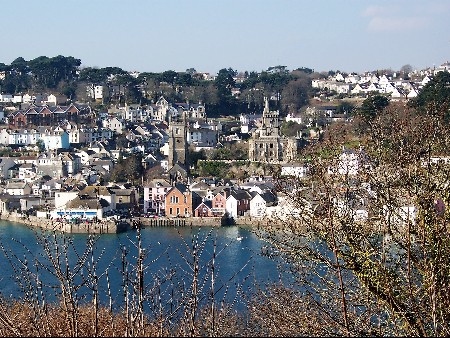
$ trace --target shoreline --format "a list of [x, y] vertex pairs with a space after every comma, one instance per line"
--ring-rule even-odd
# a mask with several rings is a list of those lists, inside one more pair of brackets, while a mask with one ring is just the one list
[[75, 224], [67, 222], [63, 222], [34, 216], [23, 217], [22, 215], [14, 212], [9, 213], [0, 213], [0, 219], [3, 220], [18, 223], [35, 228], [40, 228], [44, 230], [54, 231], [55, 230], [60, 232], [71, 233], [99, 234], [116, 233], [124, 232], [128, 230], [129, 224], [111, 222], [106, 220], [93, 223], [83, 223]]
[[267, 218], [254, 218], [246, 216], [239, 217], [231, 221], [222, 217], [201, 217], [169, 218], [165, 217], [157, 218], [150, 218], [138, 217], [117, 221], [109, 221], [105, 220], [94, 222], [87, 222], [77, 224], [33, 216], [24, 217], [16, 212], [10, 212], [6, 213], [0, 213], [0, 219], [13, 222], [19, 223], [30, 227], [39, 228], [46, 230], [70, 233], [97, 234], [115, 234], [128, 231], [135, 228], [139, 225], [144, 228], [147, 227], [175, 227], [198, 226], [233, 226], [231, 225], [250, 227], [248, 228], [258, 227], [271, 224], [274, 221]]

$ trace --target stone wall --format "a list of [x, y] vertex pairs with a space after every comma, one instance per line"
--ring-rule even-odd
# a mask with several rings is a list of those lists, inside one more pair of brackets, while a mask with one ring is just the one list
[[76, 224], [65, 222], [60, 222], [50, 219], [33, 216], [24, 217], [20, 214], [13, 212], [9, 213], [4, 213], [0, 214], [0, 219], [6, 220], [23, 224], [33, 227], [38, 227], [47, 230], [55, 230], [67, 233], [85, 233], [96, 234], [117, 233], [127, 231], [129, 227], [129, 224], [125, 222], [116, 223], [111, 221], [104, 221], [93, 223], [84, 223]]

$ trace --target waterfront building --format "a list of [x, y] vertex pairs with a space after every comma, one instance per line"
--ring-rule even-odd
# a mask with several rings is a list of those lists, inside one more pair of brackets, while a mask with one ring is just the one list
[[202, 202], [201, 197], [196, 194], [195, 192], [191, 192], [185, 184], [175, 183], [173, 187], [168, 191], [165, 197], [165, 213], [167, 217], [191, 217], [195, 208]]
[[157, 212], [159, 215], [163, 211], [165, 211], [165, 197], [167, 193], [173, 186], [167, 181], [163, 179], [155, 179], [150, 182], [144, 186], [144, 213], [151, 211]]

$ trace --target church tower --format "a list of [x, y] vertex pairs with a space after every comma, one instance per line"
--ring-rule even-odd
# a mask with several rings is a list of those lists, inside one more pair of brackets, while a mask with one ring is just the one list
[[262, 127], [263, 133], [261, 133], [265, 136], [278, 136], [280, 135], [279, 126], [279, 111], [270, 111], [269, 106], [269, 101], [267, 97], [264, 97], [265, 103], [265, 105], [262, 116]]
[[280, 163], [283, 159], [283, 144], [280, 131], [279, 111], [271, 111], [269, 108], [269, 101], [267, 97], [264, 97], [265, 105], [262, 116], [262, 123], [260, 127], [252, 133], [252, 137], [249, 141], [249, 160], [254, 161], [268, 163]]
[[187, 126], [184, 114], [182, 120], [171, 120], [169, 126], [169, 151], [168, 166], [169, 168], [173, 167], [177, 163], [184, 167], [188, 165], [187, 160], [187, 148], [188, 150], [187, 141]]

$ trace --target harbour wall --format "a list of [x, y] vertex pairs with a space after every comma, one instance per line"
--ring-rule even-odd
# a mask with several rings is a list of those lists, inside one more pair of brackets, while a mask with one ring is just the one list
[[265, 226], [274, 222], [267, 218], [257, 218], [245, 216], [229, 219], [222, 217], [194, 217], [172, 218], [165, 217], [151, 218], [138, 217], [116, 221], [111, 221], [103, 220], [95, 222], [87, 222], [73, 223], [65, 221], [58, 221], [41, 217], [31, 216], [25, 216], [19, 213], [13, 212], [0, 213], [0, 219], [6, 220], [44, 229], [53, 231], [54, 230], [67, 233], [107, 234], [124, 232], [139, 226], [143, 228], [148, 227], [174, 227], [197, 226], [206, 226], [211, 227], [233, 225], [255, 227]]
[[88, 222], [81, 222], [77, 224], [63, 221], [58, 221], [51, 219], [33, 216], [28, 216], [24, 217], [22, 214], [13, 212], [9, 213], [0, 213], [0, 219], [19, 223], [30, 226], [52, 231], [54, 230], [67, 233], [78, 233], [97, 234], [118, 233], [127, 231], [130, 226], [128, 222], [116, 222], [103, 220], [102, 221], [86, 223]]

